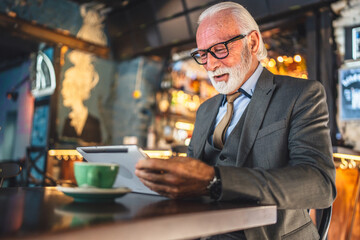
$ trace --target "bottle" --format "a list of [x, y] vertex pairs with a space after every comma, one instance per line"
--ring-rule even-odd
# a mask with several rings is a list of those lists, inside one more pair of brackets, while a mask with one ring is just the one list
[[155, 148], [155, 144], [156, 136], [154, 131], [154, 127], [152, 126], [150, 126], [148, 130], [147, 139], [147, 148], [149, 149], [153, 149]]

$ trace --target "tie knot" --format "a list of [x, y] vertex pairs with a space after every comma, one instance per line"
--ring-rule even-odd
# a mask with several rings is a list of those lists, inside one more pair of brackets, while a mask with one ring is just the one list
[[229, 103], [233, 103], [236, 98], [242, 93], [238, 92], [235, 92], [237, 93], [234, 93], [230, 95], [228, 95], [226, 96], [228, 104]]

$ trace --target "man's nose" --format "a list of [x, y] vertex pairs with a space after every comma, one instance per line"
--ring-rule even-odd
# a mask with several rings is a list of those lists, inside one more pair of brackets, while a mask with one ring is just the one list
[[206, 54], [208, 54], [207, 57], [206, 70], [209, 71], [214, 71], [219, 67], [220, 63], [219, 59], [216, 58], [209, 53]]

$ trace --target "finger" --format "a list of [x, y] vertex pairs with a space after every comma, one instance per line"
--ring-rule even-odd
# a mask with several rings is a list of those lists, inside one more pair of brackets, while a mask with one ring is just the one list
[[135, 170], [135, 174], [140, 178], [144, 179], [148, 181], [165, 184], [168, 185], [175, 185], [182, 184], [182, 179], [170, 173], [164, 172], [156, 172], [144, 170], [137, 170], [139, 169]]
[[193, 159], [189, 158], [184, 158], [176, 157], [178, 158], [164, 159], [144, 159], [139, 161], [136, 166], [137, 169], [146, 169], [154, 171], [160, 171], [162, 170], [166, 172], [170, 172], [174, 174], [176, 174], [180, 176], [188, 176], [193, 177], [193, 174], [194, 170], [198, 170], [203, 168], [202, 167], [207, 164], [205, 164], [198, 160]]
[[140, 179], [142, 183], [150, 189], [163, 195], [170, 196], [168, 195], [175, 193], [173, 192], [178, 192], [175, 187], [170, 186], [154, 182], [146, 180], [147, 179]]
[[145, 168], [143, 168], [137, 169], [139, 168], [135, 169], [135, 171], [138, 170], [136, 171], [141, 171], [149, 173], [158, 174], [163, 174], [167, 173], [166, 171], [162, 170], [157, 170]]
[[174, 168], [174, 162], [167, 160], [162, 159], [148, 158], [149, 159], [145, 159], [139, 160], [137, 164], [136, 165], [136, 169], [150, 169], [154, 171], [166, 171], [173, 170]]
[[144, 179], [140, 179], [143, 184], [153, 191], [157, 192], [158, 193], [163, 196], [165, 196], [172, 199], [178, 199], [186, 197], [189, 195], [189, 196], [193, 196], [195, 194], [192, 192], [190, 193], [186, 191], [184, 191], [179, 188], [181, 186], [172, 186], [156, 183], [149, 181], [148, 181]]
[[136, 169], [135, 171], [135, 175], [140, 178], [148, 181], [157, 182], [162, 182], [163, 177], [161, 173], [162, 172], [157, 172], [149, 171], [145, 169], [140, 169], [142, 170]]

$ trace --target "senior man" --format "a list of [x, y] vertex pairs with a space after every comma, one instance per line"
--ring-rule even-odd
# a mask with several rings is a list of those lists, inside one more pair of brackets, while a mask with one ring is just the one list
[[265, 58], [267, 54], [258, 26], [247, 10], [239, 4], [231, 2], [222, 2], [207, 9], [200, 15], [196, 39], [198, 49], [192, 53], [192, 57], [207, 70], [212, 84], [220, 94], [204, 102], [198, 109], [193, 135], [188, 150], [188, 157], [174, 158], [170, 160], [152, 159], [140, 160], [137, 164], [136, 174], [147, 187], [163, 195], [172, 198], [179, 198], [209, 195], [215, 200], [254, 201], [263, 204], [276, 204], [278, 208], [277, 224], [260, 227], [218, 236], [219, 239], [318, 239], [319, 235], [308, 214], [308, 209], [326, 208], [331, 205], [336, 196], [335, 179], [335, 170], [332, 158], [332, 149], [328, 126], [328, 111], [324, 89], [318, 81], [306, 80], [274, 75], [262, 67], [259, 61]]

